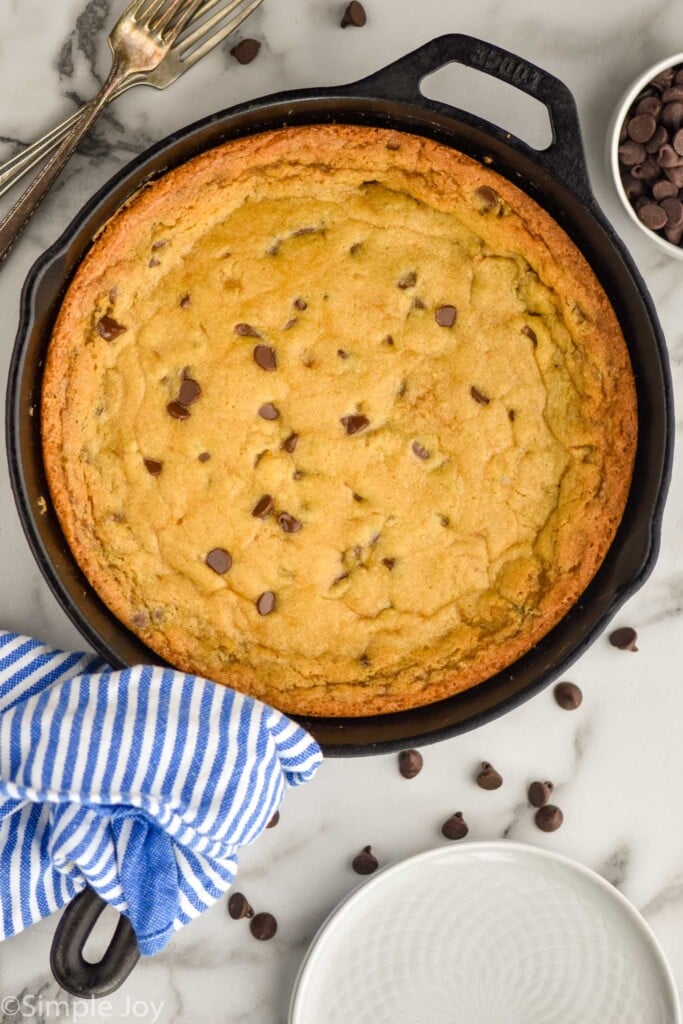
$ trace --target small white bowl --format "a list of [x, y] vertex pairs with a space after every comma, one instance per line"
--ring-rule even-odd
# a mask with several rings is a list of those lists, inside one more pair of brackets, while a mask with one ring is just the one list
[[679, 53], [662, 60], [645, 70], [623, 95], [614, 112], [608, 133], [608, 159], [612, 175], [618, 195], [627, 213], [640, 230], [664, 252], [676, 259], [683, 260], [683, 246], [676, 246], [645, 226], [638, 217], [635, 209], [626, 195], [621, 179], [618, 151], [620, 143], [619, 138], [621, 128], [631, 106], [639, 94], [660, 72], [683, 64], [683, 53]]

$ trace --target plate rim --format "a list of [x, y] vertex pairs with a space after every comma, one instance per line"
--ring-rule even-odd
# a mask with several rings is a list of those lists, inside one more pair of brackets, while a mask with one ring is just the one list
[[467, 841], [456, 845], [440, 845], [388, 864], [368, 878], [363, 880], [341, 899], [324, 919], [312, 938], [296, 973], [288, 1008], [287, 1024], [307, 1024], [299, 1016], [301, 999], [307, 983], [307, 972], [321, 943], [334, 921], [362, 899], [368, 889], [384, 883], [388, 877], [396, 875], [422, 861], [429, 861], [442, 856], [458, 858], [464, 854], [481, 854], [504, 851], [514, 856], [560, 864], [597, 886], [620, 906], [649, 945], [660, 967], [674, 1014], [671, 1024], [683, 1024], [680, 1000], [672, 968], [654, 931], [635, 905], [615, 886], [593, 869], [569, 856], [516, 840], [499, 839]]

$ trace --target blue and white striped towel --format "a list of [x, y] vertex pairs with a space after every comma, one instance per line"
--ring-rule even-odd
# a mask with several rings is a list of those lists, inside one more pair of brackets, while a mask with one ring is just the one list
[[201, 913], [230, 887], [237, 869], [236, 850], [258, 837], [280, 804], [285, 788], [309, 781], [322, 761], [319, 747], [305, 731], [276, 710], [214, 683], [178, 672], [145, 666], [115, 672], [93, 654], [59, 652], [25, 636], [0, 631], [0, 939], [12, 935], [64, 905], [87, 884], [130, 919], [142, 954], [151, 955], [164, 948], [173, 932]]

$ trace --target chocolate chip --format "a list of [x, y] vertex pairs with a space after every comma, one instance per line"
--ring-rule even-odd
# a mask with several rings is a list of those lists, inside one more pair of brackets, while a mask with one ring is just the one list
[[300, 532], [302, 524], [294, 516], [284, 511], [278, 514], [277, 519], [279, 525], [284, 532], [290, 534]]
[[676, 228], [672, 228], [668, 226], [664, 230], [664, 235], [668, 241], [675, 245], [679, 245], [683, 237], [683, 226]]
[[166, 407], [169, 414], [174, 418], [180, 420], [187, 420], [190, 416], [190, 411], [183, 405], [177, 401], [169, 402]]
[[263, 419], [267, 421], [273, 421], [278, 419], [280, 415], [279, 410], [271, 403], [265, 403], [258, 409], [258, 415]]
[[537, 335], [533, 329], [527, 325], [521, 328], [521, 332], [530, 339], [534, 347], [537, 347], [538, 343]]
[[131, 624], [137, 628], [143, 628], [149, 625], [149, 617], [147, 612], [140, 611], [134, 613], [131, 618]]
[[343, 424], [347, 435], [353, 435], [366, 429], [369, 425], [369, 421], [365, 416], [358, 414], [342, 417], [340, 422]]
[[144, 464], [149, 473], [153, 476], [157, 476], [161, 474], [162, 468], [162, 463], [158, 461], [150, 459], [144, 458]]
[[628, 124], [628, 135], [634, 141], [640, 143], [646, 143], [654, 134], [657, 127], [657, 122], [655, 118], [652, 114], [645, 113], [637, 115], [630, 120]]
[[656, 96], [646, 96], [636, 105], [636, 114], [649, 114], [656, 118], [658, 117], [661, 112], [663, 104], [660, 98]]
[[272, 513], [274, 506], [273, 496], [266, 494], [261, 497], [252, 510], [252, 516], [258, 518], [265, 519]]
[[647, 155], [644, 145], [630, 139], [619, 146], [618, 152], [621, 163], [626, 167], [631, 167], [641, 163], [645, 160]]
[[342, 349], [338, 349], [337, 352], [337, 356], [342, 359], [344, 360], [348, 358], [348, 352]]
[[292, 479], [296, 481], [297, 481], [301, 479], [305, 476], [305, 474], [303, 470], [297, 469], [292, 475]]
[[362, 875], [367, 875], [373, 873], [378, 867], [378, 860], [372, 852], [371, 846], [365, 846], [362, 851], [353, 858], [352, 863], [352, 867], [355, 872]]
[[683, 166], [680, 165], [675, 167], [665, 168], [665, 174], [668, 179], [676, 185], [677, 189], [683, 189]]
[[406, 290], [415, 286], [417, 281], [417, 274], [411, 271], [402, 276], [397, 283], [397, 287], [402, 290]]
[[287, 331], [294, 327], [298, 321], [298, 318], [291, 318], [283, 325], [282, 330]]
[[276, 827], [280, 819], [280, 815], [279, 811], [275, 811], [274, 815], [271, 818], [267, 824], [265, 828], [270, 829]]
[[391, 571], [394, 567], [396, 562], [396, 558], [390, 558], [386, 557], [381, 559], [381, 564]]
[[657, 153], [662, 145], [668, 141], [668, 133], [666, 129], [663, 125], [659, 125], [657, 129], [652, 137], [645, 146], [646, 153], [651, 155]]
[[194, 403], [201, 395], [201, 388], [197, 381], [190, 378], [185, 378], [182, 382], [179, 391], [178, 402], [183, 406], [187, 407]]
[[297, 298], [293, 303], [294, 308], [300, 311], [306, 311], [308, 303], [302, 298]]
[[562, 811], [554, 805], [547, 804], [537, 810], [534, 820], [538, 828], [545, 832], [553, 832], [560, 828], [563, 822], [564, 818]]
[[364, 500], [364, 498], [360, 495], [354, 492], [352, 492], [352, 496], [353, 500], [361, 504]]
[[497, 207], [499, 203], [499, 197], [497, 193], [493, 188], [484, 185], [477, 188], [475, 192], [475, 195], [480, 202], [483, 211], [487, 212]]
[[211, 459], [211, 456], [209, 452], [203, 452], [199, 454], [198, 459], [201, 463], [205, 463]]
[[109, 315], [104, 315], [98, 322], [96, 326], [99, 334], [105, 341], [112, 341], [128, 329]]
[[274, 349], [265, 345], [256, 345], [253, 351], [253, 356], [256, 363], [263, 369], [267, 371], [273, 371], [277, 369], [277, 357]]
[[283, 450], [290, 454], [294, 452], [297, 446], [299, 435], [293, 431], [281, 444], [281, 450]]
[[450, 524], [450, 518], [447, 516], [440, 516], [440, 522], [443, 527], [448, 527]]
[[638, 211], [638, 217], [645, 226], [655, 231], [664, 227], [667, 223], [667, 214], [658, 204], [649, 202], [644, 204]]
[[677, 167], [680, 162], [680, 157], [671, 145], [665, 144], [658, 150], [657, 158], [659, 166], [663, 168], [670, 168]]
[[206, 556], [205, 561], [206, 565], [218, 574], [222, 575], [228, 572], [232, 565], [233, 559], [227, 550], [220, 548], [214, 548]]
[[349, 249], [350, 255], [356, 255], [360, 251], [362, 247], [362, 243], [358, 242], [351, 245]]
[[351, 0], [345, 10], [340, 24], [343, 29], [349, 26], [362, 27], [366, 24], [367, 18], [364, 8], [358, 0]]
[[273, 938], [277, 931], [277, 922], [275, 918], [272, 914], [265, 912], [261, 912], [252, 918], [250, 925], [250, 931], [254, 938], [260, 941], [267, 941]]
[[259, 332], [252, 326], [246, 323], [241, 322], [236, 324], [234, 328], [235, 333], [240, 336], [249, 337], [260, 337]]
[[242, 65], [246, 65], [252, 62], [259, 53], [261, 45], [259, 41], [251, 38], [246, 38], [242, 40], [230, 50], [231, 55]]
[[418, 458], [422, 460], [426, 460], [430, 458], [430, 452], [423, 446], [417, 441], [412, 441], [412, 451]]
[[153, 257], [149, 260], [148, 265], [151, 269], [160, 265], [160, 261], [157, 257]]
[[583, 696], [581, 689], [576, 684], [569, 682], [561, 682], [554, 687], [554, 696], [558, 705], [565, 710], [576, 710], [582, 704]]
[[383, 344], [384, 344], [390, 347], [394, 346], [394, 338], [390, 335], [386, 335], [383, 339]]
[[623, 187], [628, 199], [632, 201], [636, 199], [643, 194], [645, 187], [644, 183], [640, 180], [634, 177], [629, 173], [625, 173], [621, 178]]
[[475, 387], [471, 385], [470, 390], [470, 394], [473, 399], [479, 404], [486, 405], [490, 403], [490, 398], [485, 395], [485, 394]]
[[469, 828], [464, 820], [462, 812], [456, 812], [442, 824], [441, 831], [445, 838], [452, 840], [459, 840], [465, 838], [469, 832]]
[[482, 761], [481, 768], [476, 777], [476, 781], [480, 788], [491, 791], [500, 788], [503, 783], [503, 778], [490, 763]]
[[674, 135], [672, 139], [672, 145], [674, 149], [679, 155], [683, 155], [683, 129], [679, 129]]
[[435, 312], [435, 319], [438, 325], [447, 328], [452, 327], [456, 321], [457, 311], [456, 307], [451, 305], [445, 305], [437, 308]]
[[674, 80], [674, 73], [673, 69], [666, 69], [658, 74], [653, 80], [651, 84], [662, 93], [671, 86]]
[[654, 180], [660, 176], [660, 169], [657, 163], [653, 159], [648, 159], [641, 163], [634, 165], [631, 170], [631, 175], [635, 178], [646, 182]]
[[269, 614], [274, 610], [276, 602], [275, 593], [268, 591], [261, 594], [256, 601], [256, 607], [258, 612], [261, 616], [265, 616]]
[[411, 306], [412, 309], [423, 310], [426, 308], [425, 302], [418, 296], [413, 299]]
[[675, 132], [683, 126], [683, 102], [678, 101], [667, 103], [662, 111], [661, 118], [662, 123], [669, 129]]
[[408, 779], [412, 779], [418, 775], [422, 769], [423, 765], [423, 758], [419, 751], [413, 749], [410, 749], [399, 752], [398, 759], [399, 771], [403, 778]]
[[662, 93], [662, 98], [664, 105], [672, 102], [679, 102], [683, 101], [683, 85], [679, 84], [675, 84]]
[[621, 650], [634, 652], [638, 652], [637, 641], [637, 634], [634, 628], [628, 627], [620, 627], [609, 634], [609, 641], [611, 645]]
[[673, 197], [663, 199], [661, 203], [661, 208], [667, 216], [666, 226], [672, 228], [679, 228], [683, 223], [683, 204], [680, 199]]
[[191, 300], [189, 293], [185, 293], [181, 298], [179, 304], [182, 308], [186, 308], [190, 306]]
[[244, 895], [240, 892], [233, 892], [228, 901], [228, 912], [230, 917], [234, 920], [239, 920], [245, 918], [251, 918], [255, 915], [253, 909]]
[[508, 417], [510, 421], [510, 422], [514, 422], [516, 418], [516, 413], [514, 409], [509, 409], [508, 412]]
[[553, 783], [548, 781], [543, 782], [539, 781], [535, 781], [530, 784], [528, 791], [528, 800], [532, 807], [539, 808], [545, 806], [550, 798], [554, 788]]
[[662, 179], [654, 183], [652, 190], [653, 198], [659, 201], [668, 198], [676, 197], [678, 193], [678, 189], [672, 182], [667, 179]]

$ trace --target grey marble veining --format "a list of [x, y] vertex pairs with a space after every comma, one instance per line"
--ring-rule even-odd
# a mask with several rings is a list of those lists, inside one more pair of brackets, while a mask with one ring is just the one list
[[[597, 870], [642, 909], [670, 959], [680, 988], [683, 984], [683, 750], [679, 724], [683, 719], [683, 544], [683, 479], [678, 455], [662, 536], [662, 555], [651, 579], [620, 613], [615, 624], [633, 624], [639, 631], [639, 654], [616, 651], [600, 638], [569, 674], [585, 691], [584, 705], [572, 714], [558, 709], [549, 690], [504, 718], [472, 733], [424, 750], [424, 771], [410, 783], [399, 777], [394, 756], [326, 763], [312, 785], [287, 795], [280, 824], [242, 854], [237, 884], [256, 908], [275, 912], [281, 927], [272, 943], [252, 941], [245, 923], [230, 921], [223, 901], [178, 935], [162, 955], [140, 964], [123, 990], [111, 998], [113, 1019], [156, 1020], [166, 1023], [285, 1024], [289, 996], [303, 952], [329, 911], [360, 881], [350, 868], [351, 857], [370, 842], [383, 865], [444, 842], [440, 824], [456, 810], [464, 812], [472, 839], [508, 837], [565, 853]], [[644, 66], [680, 48], [681, 0], [613, 0], [560, 3], [442, 0], [367, 0], [368, 24], [363, 30], [338, 28], [344, 4], [329, 0], [267, 0], [238, 36], [254, 35], [264, 45], [252, 66], [237, 66], [226, 43], [164, 93], [137, 87], [118, 100], [99, 121], [0, 274], [0, 368], [6, 377], [22, 282], [32, 262], [57, 237], [87, 198], [132, 156], [180, 126], [223, 107], [277, 90], [354, 81], [441, 32], [460, 31], [487, 38], [529, 58], [563, 79], [576, 95], [595, 194], [632, 252], [656, 302], [669, 345], [676, 394], [683, 390], [683, 268], [649, 245], [619, 207], [604, 161], [605, 134], [611, 111], [623, 90]], [[93, 94], [108, 71], [107, 30], [123, 7], [123, 0], [5, 0], [0, 9], [0, 159], [18, 150]], [[0, 465], [0, 550], [3, 568], [0, 625], [38, 634], [66, 648], [82, 642], [48, 591], [30, 555], [17, 519], [3, 459]], [[48, 953], [55, 922], [51, 918], [0, 947], [0, 1024], [76, 1017], [49, 974]], [[553, 836], [538, 832], [526, 800], [526, 787], [534, 778], [552, 778], [566, 824]], [[478, 763], [489, 759], [505, 777], [501, 790], [484, 793], [473, 783]], [[23, 1001], [43, 999], [42, 1012], [12, 1013], [11, 997]], [[478, 89], [451, 98], [476, 109]], [[45, 1001], [62, 999], [61, 1018]], [[132, 1014], [136, 999], [146, 1005], [145, 1015]], [[96, 1005], [82, 1019], [101, 1019]], [[5, 211], [13, 196], [0, 200]]]

